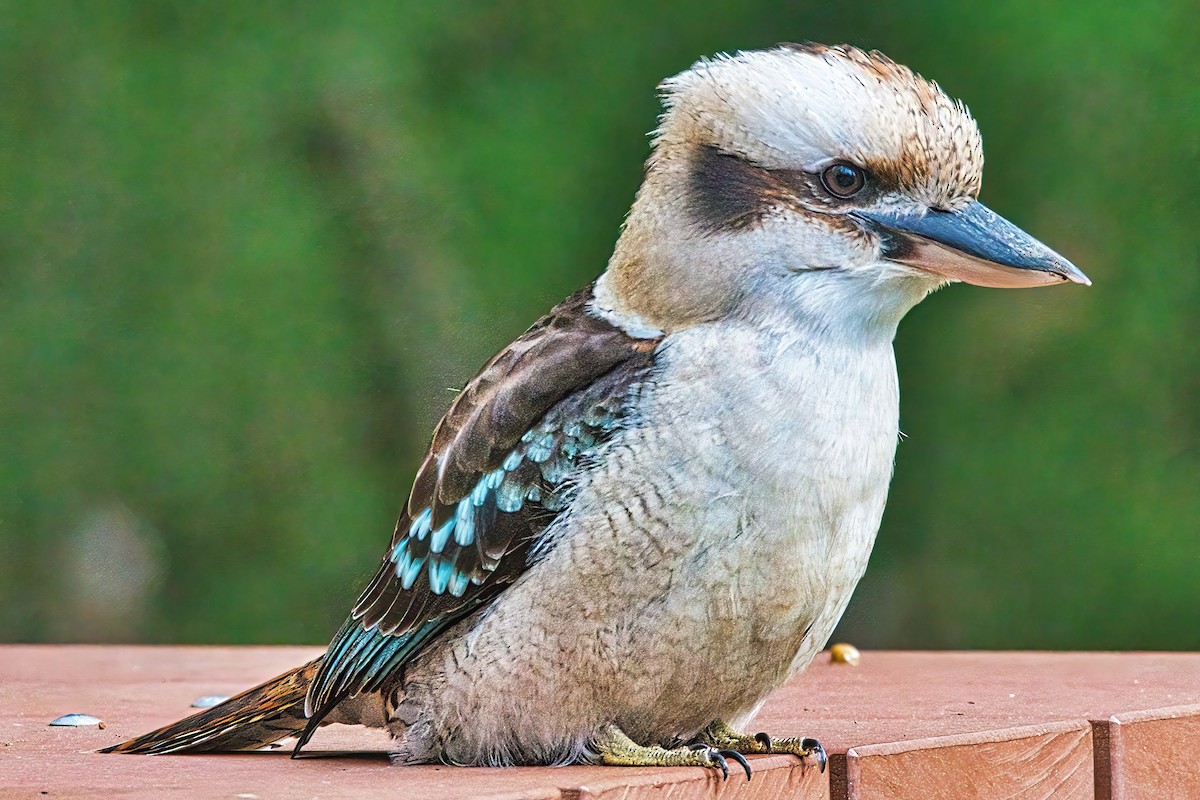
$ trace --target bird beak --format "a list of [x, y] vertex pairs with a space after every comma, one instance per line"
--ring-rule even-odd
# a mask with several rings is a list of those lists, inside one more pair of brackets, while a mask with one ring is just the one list
[[1076, 266], [979, 202], [973, 201], [964, 208], [951, 212], [926, 209], [911, 212], [892, 210], [885, 211], [857, 210], [851, 213], [865, 222], [882, 237], [884, 255], [890, 260], [923, 270], [943, 278], [989, 287], [1008, 288], [1030, 287], [1066, 281], [1087, 285], [1092, 283]]

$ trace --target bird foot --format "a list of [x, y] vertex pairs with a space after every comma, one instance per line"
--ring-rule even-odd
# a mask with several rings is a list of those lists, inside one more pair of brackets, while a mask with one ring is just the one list
[[645, 746], [637, 744], [615, 725], [610, 724], [605, 727], [594, 742], [592, 748], [597, 762], [608, 765], [633, 766], [696, 766], [720, 770], [723, 779], [728, 779], [730, 759], [739, 764], [744, 770], [749, 781], [752, 769], [740, 751], [724, 749], [699, 741], [690, 745], [669, 749], [657, 746]]
[[730, 750], [745, 754], [794, 754], [804, 759], [813, 758], [822, 773], [826, 770], [827, 756], [823, 746], [817, 739], [796, 737], [775, 738], [761, 732], [751, 735], [740, 733], [723, 721], [716, 720], [699, 733], [694, 741], [723, 751]]

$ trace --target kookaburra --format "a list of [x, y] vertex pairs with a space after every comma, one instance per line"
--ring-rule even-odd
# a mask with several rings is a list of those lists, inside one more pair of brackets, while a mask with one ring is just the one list
[[979, 130], [964, 106], [904, 66], [854, 47], [799, 44], [703, 60], [660, 86], [665, 107], [640, 189], [606, 269], [594, 283], [563, 301], [484, 366], [453, 402], [435, 432], [379, 569], [322, 657], [201, 713], [111, 749], [153, 753], [252, 749], [298, 734], [297, 752], [323, 722], [384, 725], [394, 737], [396, 762], [474, 765], [594, 763], [718, 767], [751, 753], [791, 752], [825, 764], [815, 739], [743, 733], [767, 694], [806, 666], [825, 645], [866, 567], [883, 511], [898, 437], [898, 390], [892, 343], [900, 318], [929, 293], [951, 281], [1006, 288], [1089, 281], [1075, 266], [978, 202], [983, 160]]

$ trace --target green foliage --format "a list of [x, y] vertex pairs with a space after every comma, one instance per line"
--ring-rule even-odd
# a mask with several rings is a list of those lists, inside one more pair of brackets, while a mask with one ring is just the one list
[[960, 647], [1197, 648], [1200, 551], [1200, 275], [1195, 247], [1198, 113], [1192, 37], [1198, 19], [1193, 4], [959, 3], [575, 3], [30, 3], [0, 2], [0, 575], [0, 639], [231, 642], [325, 642], [382, 550], [434, 421], [478, 365], [559, 298], [601, 271], [638, 181], [656, 111], [653, 84], [704, 54], [795, 39], [848, 41], [885, 50], [967, 100], [983, 127], [989, 160], [984, 200], [1083, 266], [1096, 286], [1013, 293], [954, 286], [916, 309], [896, 342], [904, 391], [898, 473], [874, 560], [840, 634], [867, 645]]

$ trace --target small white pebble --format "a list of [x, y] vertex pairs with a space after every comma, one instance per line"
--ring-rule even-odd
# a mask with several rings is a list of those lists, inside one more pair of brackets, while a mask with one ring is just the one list
[[55, 719], [48, 724], [51, 726], [82, 727], [102, 725], [102, 721], [94, 716], [83, 714], [72, 713], [61, 716]]

